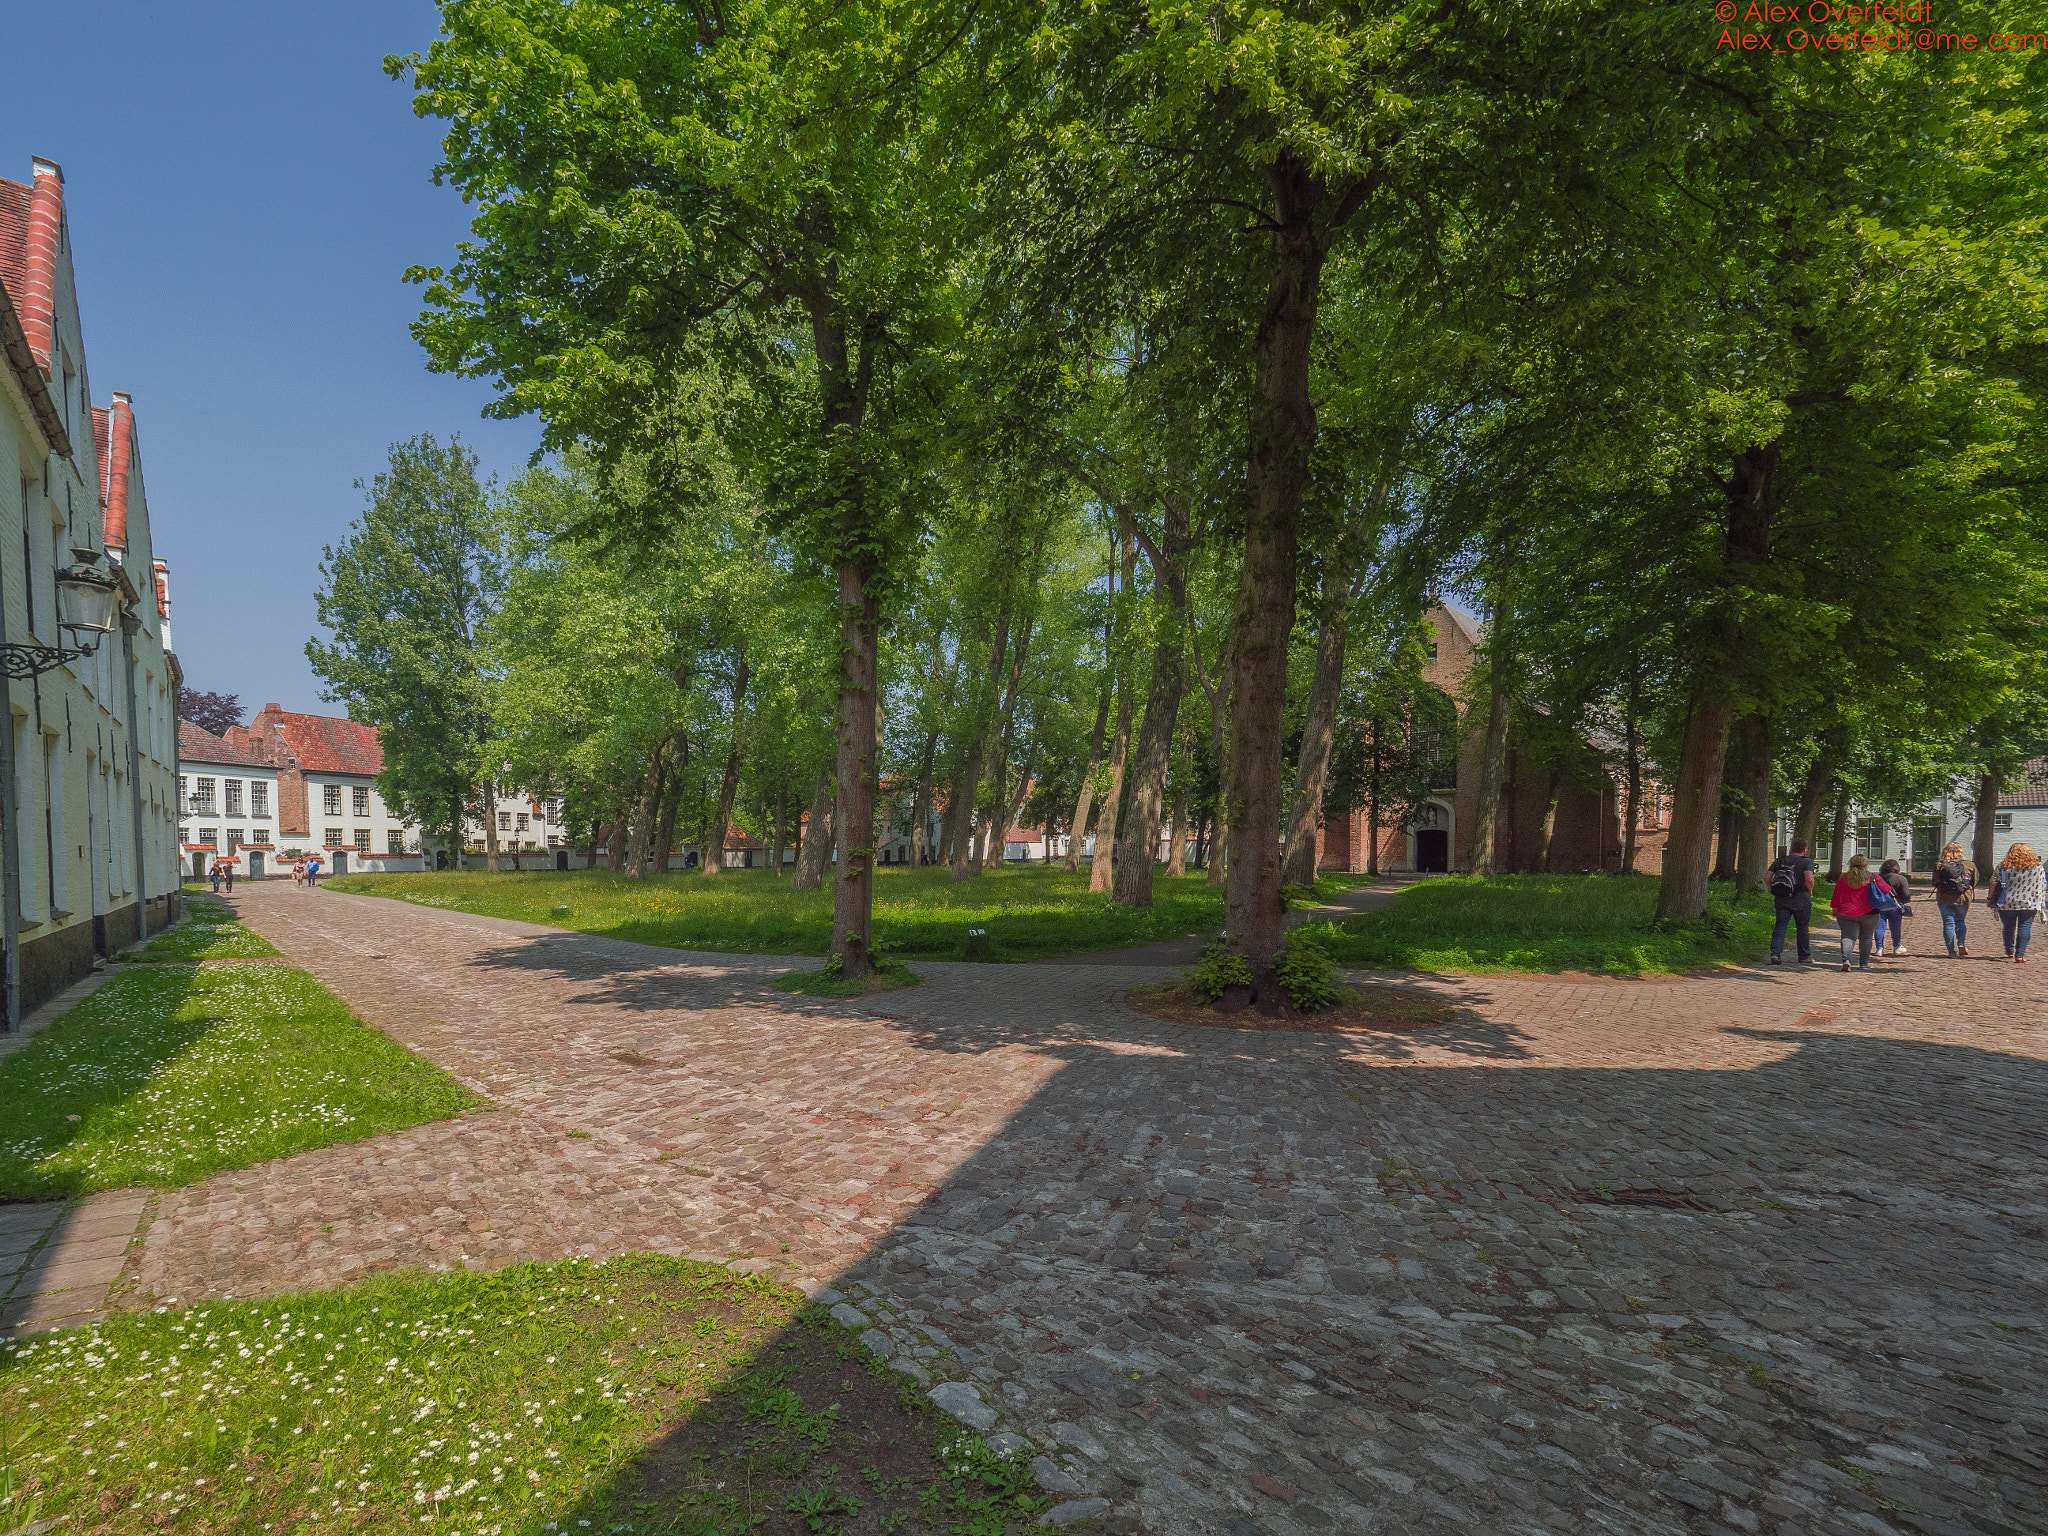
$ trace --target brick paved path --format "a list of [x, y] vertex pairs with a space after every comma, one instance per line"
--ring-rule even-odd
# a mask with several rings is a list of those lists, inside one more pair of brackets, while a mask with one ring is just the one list
[[1050, 1454], [1042, 1475], [1113, 1499], [1112, 1527], [1166, 1532], [1479, 1531], [1998, 1533], [2045, 1531], [2048, 1014], [2041, 969], [1914, 958], [1870, 975], [1764, 970], [1669, 984], [1519, 976], [1442, 984], [1467, 1006], [1457, 1023], [1424, 1037], [1263, 1034], [1156, 1024], [1113, 1002], [1138, 969], [924, 965], [929, 984], [847, 1007], [768, 992], [766, 959], [680, 954], [351, 897], [259, 885], [236, 895], [245, 918], [374, 1021], [494, 1099], [500, 1108], [358, 1145], [325, 1149], [166, 1195], [141, 1265], [144, 1290], [184, 1298], [335, 1283], [394, 1263], [483, 1264], [642, 1247], [759, 1259], [835, 1284], [916, 1372], [963, 1382]]

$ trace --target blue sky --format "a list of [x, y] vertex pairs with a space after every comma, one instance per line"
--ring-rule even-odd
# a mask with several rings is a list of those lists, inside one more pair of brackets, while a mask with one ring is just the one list
[[439, 125], [413, 118], [408, 90], [382, 73], [383, 57], [423, 49], [435, 36], [436, 8], [425, 0], [354, 0], [337, 5], [70, 2], [6, 7], [9, 85], [0, 95], [0, 177], [28, 181], [32, 153], [62, 164], [94, 403], [123, 388], [135, 399], [156, 548], [172, 565], [174, 642], [192, 686], [239, 694], [246, 705], [333, 712], [306, 661], [321, 547], [342, 539], [364, 500], [352, 482], [378, 472], [390, 442], [424, 431], [461, 435], [502, 480], [518, 473], [539, 439], [538, 422], [482, 420], [488, 385], [430, 373], [408, 330], [419, 292], [399, 279], [409, 263], [444, 264], [468, 224], [456, 194], [431, 183]]

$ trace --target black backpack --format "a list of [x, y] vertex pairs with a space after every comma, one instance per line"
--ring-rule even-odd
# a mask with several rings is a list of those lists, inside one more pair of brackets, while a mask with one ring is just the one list
[[1794, 860], [1782, 858], [1773, 863], [1768, 872], [1767, 888], [1774, 897], [1790, 897], [1798, 894], [1799, 876]]
[[1962, 896], [1968, 889], [1968, 880], [1965, 868], [1959, 861], [1949, 861], [1938, 865], [1933, 874], [1933, 882], [1938, 894], [1953, 897]]

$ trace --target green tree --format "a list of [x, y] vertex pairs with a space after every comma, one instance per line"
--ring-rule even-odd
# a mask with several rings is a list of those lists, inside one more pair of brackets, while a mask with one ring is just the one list
[[[481, 209], [453, 267], [419, 272], [429, 307], [415, 328], [437, 367], [500, 381], [499, 414], [542, 413], [553, 446], [583, 439], [608, 456], [644, 445], [648, 399], [694, 373], [735, 362], [777, 386], [795, 430], [762, 434], [764, 514], [835, 587], [841, 643], [835, 734], [839, 853], [832, 952], [849, 973], [869, 970], [880, 639], [885, 591], [920, 538], [919, 421], [942, 391], [930, 369], [950, 325], [947, 198], [966, 193], [933, 164], [934, 101], [957, 90], [968, 50], [949, 20], [898, 0], [849, 5], [796, 0], [733, 12], [680, 7], [622, 10], [593, 0], [446, 0], [442, 38], [424, 55], [387, 61], [393, 74], [412, 74], [418, 113], [448, 120], [439, 173]], [[661, 500], [657, 517], [684, 515], [690, 506]]]
[[465, 814], [475, 810], [484, 820], [491, 870], [498, 866], [492, 765], [485, 750], [492, 737], [487, 662], [480, 637], [501, 585], [502, 542], [485, 487], [478, 481], [476, 456], [455, 439], [443, 445], [428, 433], [391, 447], [388, 468], [367, 486], [368, 505], [343, 544], [323, 549], [317, 614], [333, 641], [308, 640], [306, 656], [327, 685], [322, 697], [347, 704], [350, 718], [377, 726], [384, 755], [378, 790], [398, 815], [421, 824], [424, 838], [460, 854]]

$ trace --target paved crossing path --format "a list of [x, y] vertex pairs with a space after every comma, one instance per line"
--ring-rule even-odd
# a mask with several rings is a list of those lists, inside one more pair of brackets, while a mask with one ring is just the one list
[[245, 919], [377, 1024], [490, 1098], [497, 1108], [356, 1145], [323, 1149], [164, 1195], [140, 1260], [141, 1294], [185, 1299], [338, 1284], [392, 1265], [478, 1266], [643, 1248], [740, 1260], [845, 1294], [914, 1374], [958, 1381], [1050, 1454], [1045, 1473], [1113, 1500], [1112, 1528], [1166, 1532], [1477, 1531], [1999, 1533], [2048, 1531], [2048, 1144], [2048, 999], [2042, 969], [1914, 957], [1868, 975], [1761, 968], [1678, 982], [1522, 976], [1432, 982], [1461, 1004], [1456, 1022], [1422, 1035], [1282, 1034], [1162, 1024], [1120, 1006], [1121, 987], [1174, 974], [1137, 967], [921, 965], [926, 985], [846, 1005], [777, 994], [764, 984], [791, 962], [668, 951], [365, 898], [260, 884], [235, 895]]

